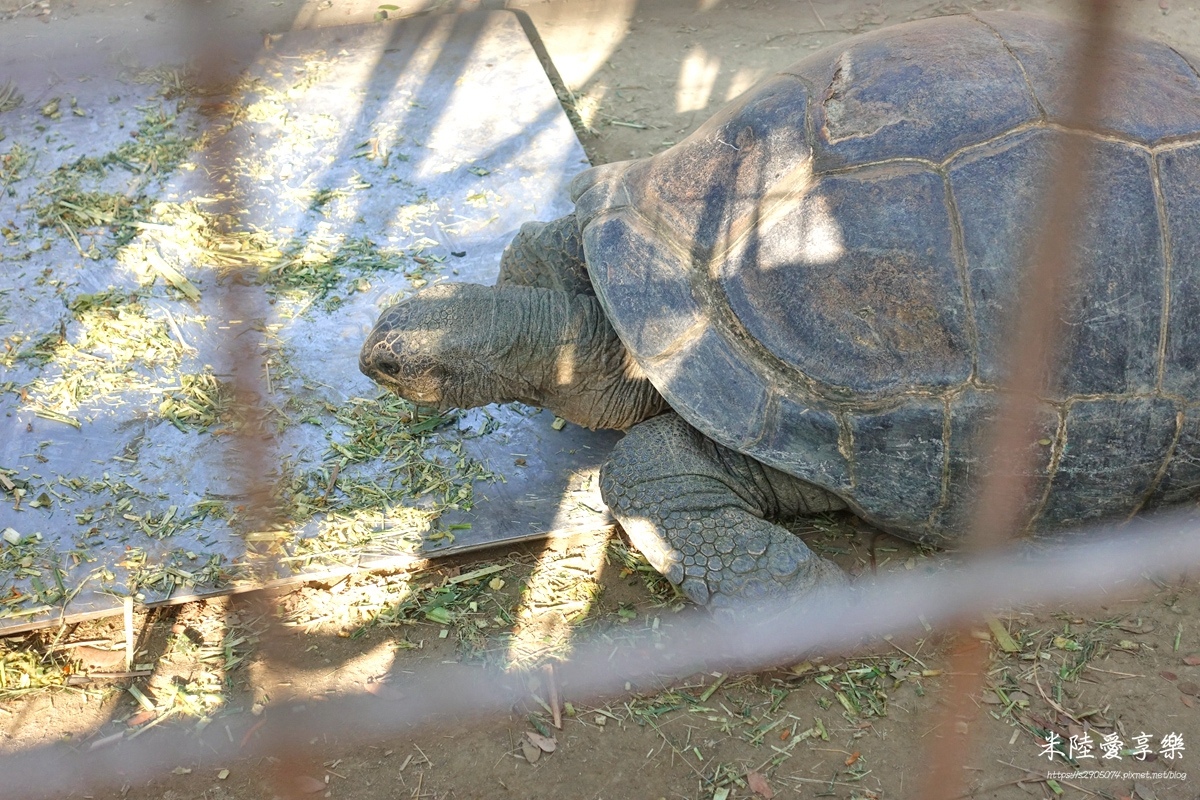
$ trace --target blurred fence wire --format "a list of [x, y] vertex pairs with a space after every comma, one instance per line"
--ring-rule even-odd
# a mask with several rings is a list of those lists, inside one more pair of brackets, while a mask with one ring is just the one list
[[[980, 493], [970, 537], [970, 557], [935, 572], [882, 577], [851, 590], [839, 590], [794, 607], [746, 608], [716, 620], [698, 611], [686, 612], [629, 646], [613, 651], [609, 642], [580, 642], [557, 673], [564, 692], [575, 699], [623, 692], [625, 685], [650, 685], [703, 670], [756, 670], [816, 652], [857, 648], [864, 640], [915, 629], [920, 623], [957, 629], [998, 608], [1035, 604], [1062, 604], [1135, 589], [1146, 575], [1178, 579], [1200, 561], [1200, 542], [1194, 517], [1179, 513], [1144, 519], [1053, 544], [1004, 548], [1021, 521], [1023, 486], [1017, 476], [1027, 473], [1032, 407], [1052, 359], [1071, 264], [1073, 236], [1088, 183], [1088, 138], [1069, 137], [1044, 200], [1041, 230], [1031, 237], [1021, 313], [1011, 329], [1006, 400], [993, 434], [993, 468]], [[504, 714], [522, 691], [522, 678], [481, 672], [467, 678], [428, 671], [410, 677], [402, 696], [390, 699], [369, 695], [339, 698], [309, 708], [268, 707], [263, 718], [228, 719], [212, 734], [165, 730], [113, 749], [80, 753], [49, 746], [1, 757], [0, 797], [29, 798], [90, 790], [160, 775], [188, 758], [271, 756], [276, 763], [276, 795], [299, 796], [288, 777], [313, 740], [365, 741], [463, 717]], [[1113, 35], [1114, 3], [1109, 0], [1084, 0], [1079, 8], [1084, 30], [1072, 66], [1075, 76], [1072, 128], [1087, 129], [1103, 99], [1105, 51]], [[244, 420], [264, 419], [261, 355], [251, 321], [262, 316], [251, 278], [227, 275], [224, 311], [243, 324], [229, 332], [240, 339], [234, 369], [237, 402]], [[276, 456], [267, 426], [247, 424], [228, 442], [230, 470], [243, 478], [245, 498], [260, 512], [246, 521], [247, 531], [272, 529], [272, 487], [268, 479]], [[189, 31], [205, 92], [216, 95], [239, 64], [225, 49], [226, 3], [192, 1]], [[238, 219], [237, 160], [240, 146], [230, 125], [211, 139], [204, 166], [216, 193], [231, 199], [222, 217]], [[932, 747], [923, 798], [960, 796], [967, 740], [948, 738]], [[970, 696], [982, 686], [983, 649], [963, 647], [954, 654], [955, 687], [945, 713], [950, 720], [974, 714]], [[273, 650], [269, 633], [263, 646], [268, 658]]]
[[[925, 625], [952, 629], [999, 608], [1042, 604], [1063, 605], [1101, 596], [1110, 601], [1145, 588], [1145, 575], [1163, 581], [1187, 578], [1188, 569], [1200, 564], [1200, 545], [1194, 512], [1138, 520], [1050, 546], [1030, 546], [984, 554], [930, 574], [908, 572], [884, 576], [864, 587], [840, 590], [804, 603], [800, 614], [782, 605], [769, 610], [751, 606], [716, 619], [697, 609], [677, 615], [618, 650], [604, 638], [577, 643], [572, 658], [556, 670], [563, 694], [574, 702], [626, 692], [626, 683], [641, 690], [705, 670], [750, 671], [795, 661], [818, 652], [846, 652], [871, 639], [923, 630]], [[260, 716], [228, 717], [199, 735], [189, 730], [170, 730], [96, 752], [71, 752], [54, 745], [3, 757], [0, 761], [4, 774], [0, 797], [28, 800], [148, 779], [182, 763], [200, 759], [251, 758], [286, 753], [293, 759], [327, 752], [329, 740], [349, 745], [463, 720], [507, 714], [513, 703], [528, 696], [524, 676], [472, 670], [466, 673], [447, 672], [435, 665], [406, 677], [393, 696], [360, 695], [332, 698], [318, 704], [275, 703]]]
[[[964, 546], [976, 553], [1002, 547], [1019, 533], [1027, 520], [1022, 518], [1033, 459], [1034, 423], [1039, 396], [1055, 377], [1050, 366], [1056, 362], [1062, 333], [1062, 309], [1068, 305], [1076, 241], [1089, 189], [1092, 140], [1081, 134], [1068, 136], [1047, 180], [1040, 217], [1042, 227], [1031, 236], [1016, 315], [1007, 334], [1005, 384], [1001, 409], [992, 429], [988, 472], [979, 488]], [[1066, 127], [1074, 132], [1091, 130], [1100, 113], [1110, 60], [1106, 56], [1113, 38], [1115, 3], [1110, 0], [1081, 0], [1082, 31], [1069, 64], [1073, 84]], [[985, 648], [964, 635], [956, 645], [950, 659], [951, 689], [942, 712], [942, 724], [952, 730], [956, 720], [968, 720], [974, 716], [972, 697], [982, 689], [987, 663]], [[971, 741], [967, 736], [946, 738], [930, 749], [923, 796], [935, 800], [950, 800], [961, 795], [965, 778], [960, 765], [965, 764]]]

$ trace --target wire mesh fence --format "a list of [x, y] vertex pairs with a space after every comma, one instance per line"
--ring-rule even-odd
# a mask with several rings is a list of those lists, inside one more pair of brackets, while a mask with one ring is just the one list
[[[1029, 475], [1034, 404], [1050, 376], [1069, 290], [1075, 238], [1090, 187], [1093, 137], [1069, 135], [1048, 181], [1037, 233], [1031, 232], [1019, 316], [1009, 327], [1006, 400], [992, 434], [993, 469], [981, 485], [962, 563], [940, 573], [883, 578], [855, 589], [840, 589], [792, 603], [778, 599], [768, 608], [750, 604], [717, 618], [701, 613], [682, 615], [666, 633], [613, 653], [607, 643], [579, 643], [570, 661], [555, 666], [556, 685], [575, 697], [592, 697], [618, 693], [629, 683], [662, 675], [684, 675], [704, 670], [751, 671], [815, 652], [851, 649], [866, 639], [908, 630], [921, 622], [954, 630], [999, 608], [1035, 603], [1063, 603], [1121, 590], [1147, 573], [1184, 578], [1200, 560], [1200, 541], [1192, 533], [1196, 521], [1185, 512], [1144, 518], [1062, 542], [1012, 549], [1010, 542], [1023, 525], [1023, 475]], [[319, 735], [366, 742], [404, 730], [471, 716], [503, 714], [513, 703], [524, 677], [492, 675], [444, 679], [432, 674], [416, 677], [423, 690], [396, 699], [367, 695], [330, 701], [312, 709], [267, 708], [267, 724], [251, 719], [215, 738], [168, 730], [142, 738], [136, 748], [66, 753], [55, 747], [3, 756], [6, 777], [0, 795], [24, 798], [87, 790], [152, 777], [184, 759], [209, 754], [271, 757], [279, 797], [300, 796], [293, 781], [298, 761]], [[236, 265], [224, 271], [221, 318], [238, 322], [227, 329], [233, 415], [245, 421], [225, 439], [226, 465], [246, 511], [236, 522], [238, 533], [250, 537], [282, 527], [277, 488], [270, 478], [282, 454], [272, 432], [261, 325], [270, 313], [254, 267]], [[209, 233], [217, 247], [246, 233], [239, 222], [255, 191], [236, 166], [247, 145], [234, 125], [222, 123], [220, 97], [247, 62], [247, 53], [230, 52], [227, 8], [214, 2], [192, 5], [186, 36], [199, 69], [197, 83], [203, 96], [213, 98], [213, 130], [199, 164], [220, 224]], [[1110, 81], [1108, 53], [1117, 29], [1113, 2], [1094, 0], [1079, 4], [1083, 32], [1068, 66], [1073, 76], [1068, 130], [1094, 130]], [[962, 797], [965, 738], [932, 747], [922, 798]], [[981, 649], [963, 646], [952, 657], [957, 680], [945, 713], [948, 720], [971, 715], [970, 696], [980, 689], [984, 664]], [[277, 626], [263, 640], [268, 659], [281, 629]], [[264, 582], [278, 571], [269, 557], [260, 563]]]

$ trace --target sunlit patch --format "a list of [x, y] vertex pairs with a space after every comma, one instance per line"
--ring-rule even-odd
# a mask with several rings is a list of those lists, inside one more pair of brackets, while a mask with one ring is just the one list
[[740, 67], [733, 76], [725, 96], [726, 101], [732, 100], [739, 96], [756, 84], [766, 71], [759, 68]]
[[23, 357], [45, 361], [42, 371], [25, 390], [27, 401], [39, 414], [78, 426], [80, 422], [69, 416], [83, 407], [95, 408], [99, 405], [144, 405], [170, 387], [178, 388], [178, 376], [170, 374], [179, 368], [184, 346], [174, 337], [165, 315], [151, 313], [137, 295], [112, 290], [91, 295], [79, 295], [70, 302], [76, 322], [57, 333], [48, 334], [33, 344]]
[[575, 367], [577, 356], [577, 350], [575, 342], [569, 342], [560, 349], [556, 362], [556, 381], [559, 386], [570, 386], [575, 381]]
[[[543, 38], [555, 43], [552, 47], [555, 67], [567, 86], [577, 89], [595, 81], [597, 73], [607, 62], [626, 36], [639, 4], [637, 0], [573, 0], [568, 3], [552, 3], [539, 8], [537, 14], [537, 26]], [[579, 25], [578, 20], [587, 20], [587, 25]]]
[[438, 514], [435, 510], [401, 506], [389, 508], [379, 486], [373, 482], [349, 478], [339, 482], [348, 497], [341, 509], [329, 512], [318, 521], [316, 536], [294, 537], [294, 531], [282, 531], [276, 537], [292, 541], [288, 543], [261, 540], [277, 538], [266, 534], [259, 536], [252, 534], [247, 538], [267, 546], [258, 549], [269, 552], [273, 560], [285, 563], [295, 571], [341, 565], [356, 565], [363, 559], [383, 559], [417, 554], [429, 537]]
[[595, 126], [603, 102], [607, 94], [607, 85], [594, 85], [586, 88], [583, 93], [571, 92], [572, 105], [583, 127], [591, 132], [596, 133]]
[[564, 550], [549, 546], [541, 554], [528, 580], [515, 616], [516, 620], [506, 653], [506, 663], [511, 666], [521, 666], [533, 664], [549, 655], [563, 656], [569, 651], [574, 627], [590, 613], [600, 592], [600, 574], [603, 569], [608, 537], [598, 532], [591, 540]]
[[[305, 697], [321, 692], [339, 690], [354, 692], [373, 691], [377, 678], [387, 675], [395, 660], [397, 644], [386, 640], [371, 647], [364, 641], [362, 654], [351, 656], [340, 655], [335, 669], [325, 663], [306, 669], [295, 662], [282, 663], [272, 659], [255, 659], [247, 664], [248, 681], [253, 686], [269, 688], [270, 693], [255, 698], [256, 705], [288, 696], [294, 690], [290, 687], [304, 687], [298, 691]], [[346, 608], [335, 594], [328, 602], [329, 613], [323, 621], [334, 623], [343, 616], [351, 620], [357, 616], [353, 607]]]
[[622, 519], [622, 527], [631, 542], [645, 557], [652, 567], [662, 574], [666, 574], [670, 568], [678, 562], [679, 555], [660, 534], [656, 525], [648, 519], [642, 518], [628, 517]]
[[841, 228], [836, 219], [830, 212], [827, 198], [816, 195], [798, 209], [801, 220], [800, 254], [802, 261], [812, 264], [822, 264], [834, 262], [843, 255], [846, 249]]
[[[723, 274], [730, 276], [739, 269], [751, 267], [758, 271], [768, 271], [775, 268], [798, 264], [826, 264], [838, 260], [846, 251], [843, 229], [832, 212], [828, 198], [814, 190], [819, 184], [813, 179], [811, 159], [806, 159], [776, 181], [760, 198], [753, 211], [737, 221], [730, 235], [722, 244], [725, 249], [717, 261]], [[738, 251], [749, 246], [755, 247], [756, 259], [751, 266], [744, 257], [738, 257]]]
[[676, 98], [676, 113], [682, 113], [701, 110], [707, 107], [720, 69], [720, 58], [715, 56], [710, 57], [704, 48], [697, 44], [685, 57], [681, 65]]

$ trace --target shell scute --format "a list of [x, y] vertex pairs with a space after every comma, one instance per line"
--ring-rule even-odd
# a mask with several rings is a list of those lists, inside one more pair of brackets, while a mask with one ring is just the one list
[[1182, 413], [1179, 422], [1179, 432], [1168, 468], [1146, 504], [1148, 508], [1181, 502], [1195, 498], [1200, 491], [1200, 407], [1190, 406]]
[[1175, 436], [1177, 409], [1172, 401], [1152, 396], [1079, 401], [1071, 404], [1066, 415], [1063, 450], [1053, 478], [1047, 501], [1035, 523], [1037, 530], [1060, 530], [1103, 518], [1124, 516], [1138, 510], [1144, 497], [1154, 488]]
[[1169, 238], [1173, 267], [1169, 281], [1171, 302], [1168, 315], [1163, 389], [1193, 399], [1200, 398], [1200, 270], [1195, 267], [1200, 264], [1200, 144], [1165, 152], [1158, 156], [1159, 171], [1169, 229]]
[[[669, 403], [685, 419], [716, 440], [743, 451], [761, 438], [770, 396], [769, 386], [757, 368], [757, 362], [738, 349], [734, 342], [709, 327], [699, 337], [686, 342], [683, 346], [652, 362], [651, 367], [659, 376], [670, 376], [659, 386]], [[714, 375], [721, 376], [719, 380], [713, 380]]]
[[608, 315], [623, 342], [637, 359], [651, 359], [660, 355], [688, 332], [705, 321], [701, 309], [693, 297], [688, 277], [687, 266], [672, 249], [663, 245], [635, 214], [627, 213], [609, 217], [583, 229], [584, 250], [594, 255], [589, 260], [589, 272], [594, 282], [602, 282], [605, 287], [604, 303], [622, 308], [622, 313]]
[[954, 255], [951, 225], [942, 177], [921, 167], [906, 166], [899, 169], [869, 169], [826, 177], [813, 184], [791, 213], [772, 224], [763, 224], [722, 262], [719, 283], [741, 325], [783, 363], [818, 382], [862, 393], [906, 391], [919, 386], [956, 386], [969, 376], [972, 362], [960, 276]]
[[[950, 402], [947, 497], [935, 526], [939, 530], [955, 532], [965, 530], [969, 522], [973, 502], [984, 478], [991, 472], [987, 437], [1000, 413], [1001, 399], [995, 391], [967, 389]], [[1027, 454], [1029, 469], [1024, 475], [1026, 494], [1023, 502], [1022, 517], [1026, 520], [1032, 519], [1042, 500], [1049, 479], [1057, 441], [1059, 422], [1059, 412], [1048, 403], [1038, 403], [1033, 416], [1032, 435]]]
[[792, 77], [778, 76], [758, 86], [754, 92], [717, 113], [680, 144], [654, 158], [633, 163], [623, 177], [633, 203], [649, 215], [658, 229], [691, 252], [696, 263], [704, 263], [729, 244], [753, 229], [777, 187], [787, 185], [795, 166], [809, 161], [810, 152], [805, 129], [807, 99], [804, 87]]
[[945, 405], [939, 398], [914, 397], [901, 405], [883, 411], [846, 415], [852, 438], [850, 459], [854, 469], [854, 485], [850, 493], [855, 511], [885, 530], [899, 530], [923, 539], [929, 535], [929, 521], [941, 503], [943, 461], [945, 456], [944, 425]]
[[[1143, 38], [1117, 34], [1105, 57], [1120, 64], [1119, 68], [1110, 70], [1104, 96], [1105, 101], [1094, 128], [1151, 145], [1172, 137], [1193, 136], [1200, 132], [1200, 78], [1191, 64], [1171, 48]], [[1037, 98], [1051, 121], [1067, 124], [1072, 94], [1075, 90], [1072, 62], [1080, 35], [1076, 29], [1058, 24], [1054, 37], [1015, 15], [985, 13], [977, 16], [1001, 36], [1014, 56], [1020, 61]]]
[[858, 37], [818, 58], [807, 60], [795, 72], [823, 92], [813, 105], [817, 169], [835, 168], [894, 158], [917, 158], [940, 162], [959, 148], [973, 144], [1040, 117], [1040, 113], [1018, 64], [992, 30], [969, 16], [928, 19], [919, 26], [898, 26]]
[[816, 409], [785, 394], [774, 397], [775, 406], [763, 434], [754, 447], [762, 459], [795, 476], [839, 493], [848, 489], [850, 485], [849, 467], [840, 449], [841, 432], [836, 414]]
[[[1159, 330], [1163, 296], [1165, 266], [1150, 157], [1146, 151], [1117, 142], [1097, 141], [1093, 143], [1095, 161], [1103, 167], [1094, 171], [1075, 244], [1080, 269], [1069, 292], [1073, 305], [1064, 315], [1056, 396], [1151, 391], [1157, 382]], [[948, 172], [962, 228], [967, 272], [978, 333], [978, 370], [981, 381], [1000, 383], [1006, 322], [1017, 306], [1021, 275], [1028, 256], [1029, 236], [1038, 226], [1045, 177], [1051, 173], [1056, 152], [1066, 134], [1048, 128], [1021, 132], [953, 161]]]

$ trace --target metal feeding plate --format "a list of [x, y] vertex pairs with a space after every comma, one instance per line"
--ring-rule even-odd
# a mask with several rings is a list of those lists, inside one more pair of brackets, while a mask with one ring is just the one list
[[[151, 605], [364, 568], [377, 568], [561, 532], [596, 530], [611, 524], [597, 492], [597, 473], [616, 436], [553, 426], [553, 414], [522, 407], [495, 407], [430, 419], [381, 392], [357, 370], [357, 351], [381, 307], [425, 284], [448, 279], [493, 283], [502, 250], [523, 221], [554, 218], [569, 210], [564, 183], [587, 165], [584, 154], [522, 27], [508, 11], [289, 33], [268, 42], [237, 81], [218, 95], [198, 91], [184, 68], [110, 60], [45, 88], [45, 75], [0, 62], [22, 102], [0, 117], [0, 632], [113, 613], [128, 595]], [[243, 336], [263, 359], [261, 427], [286, 525], [242, 535], [249, 517], [237, 425], [228, 407], [232, 354]], [[236, 141], [231, 185], [212, 182], [211, 144]], [[233, 265], [258, 276], [249, 286], [230, 286]], [[246, 301], [260, 310], [246, 320], [229, 318]]]

